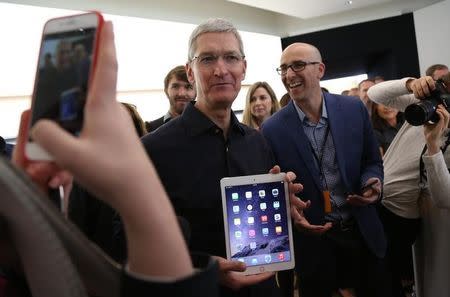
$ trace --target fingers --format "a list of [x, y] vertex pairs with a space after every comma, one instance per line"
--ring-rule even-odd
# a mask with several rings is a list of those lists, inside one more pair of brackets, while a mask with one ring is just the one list
[[286, 173], [286, 180], [289, 182], [294, 182], [296, 178], [296, 174], [294, 172], [290, 171]]
[[367, 196], [353, 195], [349, 195], [346, 200], [347, 200], [348, 203], [355, 206], [364, 206], [373, 203], [378, 200], [379, 196], [379, 193], [373, 190], [372, 195], [365, 197]]
[[361, 190], [363, 198], [364, 197], [369, 197], [375, 194], [379, 194], [381, 191], [381, 183], [380, 179], [373, 177], [367, 180], [365, 184], [362, 188]]
[[290, 201], [290, 207], [291, 217], [294, 221], [295, 222], [301, 221], [301, 220], [305, 219], [303, 212], [303, 210], [308, 208], [310, 206], [311, 202], [309, 201], [305, 202], [300, 199], [294, 195], [290, 195], [289, 197]]
[[430, 96], [431, 91], [435, 89], [435, 83], [432, 77], [428, 76], [427, 76], [414, 80], [411, 84], [411, 89], [413, 92], [416, 98], [424, 98], [428, 96]]
[[320, 235], [326, 232], [332, 227], [332, 223], [328, 222], [323, 225], [310, 225], [308, 221], [304, 220], [299, 223], [295, 223], [296, 228], [300, 231], [306, 233], [316, 235]]
[[22, 168], [26, 165], [25, 148], [28, 138], [28, 129], [30, 121], [31, 115], [31, 111], [29, 110], [25, 110], [21, 115], [19, 130], [17, 139], [15, 147], [13, 152], [12, 159], [13, 163], [17, 165]]
[[440, 104], [437, 109], [436, 112], [438, 115], [440, 119], [441, 120], [437, 123], [439, 124], [441, 129], [445, 129], [448, 127], [450, 118], [450, 114], [449, 113], [444, 106]]
[[439, 105], [436, 111], [439, 118], [438, 122], [434, 124], [428, 124], [428, 123], [424, 125], [424, 131], [425, 137], [427, 144], [428, 150], [428, 154], [432, 155], [437, 153], [440, 149], [441, 140], [449, 124], [450, 116], [448, 112], [444, 106]]
[[60, 171], [51, 178], [48, 184], [49, 187], [55, 189], [59, 187], [59, 186], [63, 186], [66, 190], [69, 189], [70, 186], [73, 180], [73, 178], [71, 174], [67, 171]]
[[54, 122], [47, 120], [39, 120], [34, 126], [31, 132], [34, 140], [53, 156], [55, 160], [61, 167], [66, 168], [72, 171], [74, 163], [78, 162], [79, 158], [78, 157], [81, 153], [81, 148], [80, 150], [81, 143], [74, 137], [60, 127]]
[[302, 200], [296, 196], [294, 195], [290, 195], [290, 198], [289, 196], [291, 206], [296, 208], [302, 211], [310, 206], [311, 202], [310, 200], [306, 201], [306, 202]]
[[274, 273], [272, 272], [266, 272], [260, 274], [250, 275], [244, 276], [243, 274], [240, 278], [239, 276], [239, 281], [240, 287], [248, 286], [256, 284], [268, 279], [273, 276], [274, 276]]
[[47, 193], [48, 189], [48, 182], [51, 175], [57, 170], [55, 165], [52, 163], [34, 162], [27, 165], [23, 168], [27, 174], [40, 189], [45, 193]]
[[269, 173], [273, 174], [277, 174], [281, 172], [281, 170], [279, 166], [277, 165], [276, 165], [271, 169], [270, 169]]
[[118, 67], [114, 42], [114, 36], [112, 22], [105, 22], [101, 33], [98, 52], [98, 58], [95, 67], [93, 79], [91, 83], [91, 88], [87, 100], [87, 104], [91, 106], [94, 110], [97, 108], [103, 108], [105, 103], [116, 100], [117, 71]]
[[219, 270], [222, 272], [228, 272], [232, 271], [241, 272], [245, 271], [246, 267], [245, 263], [238, 261], [230, 261], [221, 257], [216, 256], [212, 256], [218, 261], [219, 266]]

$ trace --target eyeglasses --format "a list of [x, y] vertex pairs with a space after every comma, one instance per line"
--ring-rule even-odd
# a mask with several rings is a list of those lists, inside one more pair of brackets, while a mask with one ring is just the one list
[[227, 54], [222, 55], [206, 54], [202, 54], [198, 56], [193, 57], [191, 61], [197, 60], [199, 64], [203, 67], [209, 67], [214, 66], [218, 62], [219, 58], [222, 58], [222, 60], [227, 66], [232, 67], [237, 65], [246, 58], [244, 57], [246, 56], [236, 53], [229, 53]]
[[277, 73], [280, 75], [286, 75], [289, 68], [290, 68], [295, 72], [299, 72], [305, 69], [306, 66], [309, 65], [320, 64], [320, 62], [308, 62], [300, 61], [296, 61], [288, 65], [281, 65], [280, 67], [276, 68]]

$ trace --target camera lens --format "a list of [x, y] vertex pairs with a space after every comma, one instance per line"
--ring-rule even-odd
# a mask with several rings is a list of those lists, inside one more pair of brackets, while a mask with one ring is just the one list
[[405, 118], [408, 123], [414, 126], [419, 126], [424, 124], [429, 121], [438, 122], [439, 118], [436, 119], [435, 111], [436, 107], [431, 101], [423, 101], [417, 104], [412, 104], [408, 106], [405, 110]]

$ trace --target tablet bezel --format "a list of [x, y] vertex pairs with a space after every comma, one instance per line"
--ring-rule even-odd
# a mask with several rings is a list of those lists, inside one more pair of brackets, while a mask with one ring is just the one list
[[279, 182], [283, 182], [285, 195], [286, 211], [289, 243], [290, 261], [285, 262], [267, 263], [261, 263], [260, 265], [248, 266], [247, 267], [243, 274], [248, 275], [266, 272], [286, 270], [289, 269], [293, 269], [295, 265], [293, 238], [293, 233], [291, 220], [288, 184], [285, 173], [279, 173], [277, 174], [264, 174], [222, 178], [220, 182], [222, 199], [223, 213], [226, 247], [227, 259], [231, 261], [231, 251], [229, 234], [228, 217], [227, 202], [225, 188], [229, 186], [236, 186], [256, 184]]

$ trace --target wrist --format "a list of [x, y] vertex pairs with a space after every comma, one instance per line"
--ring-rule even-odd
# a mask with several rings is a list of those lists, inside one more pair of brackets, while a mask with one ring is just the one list
[[439, 146], [434, 143], [427, 143], [427, 155], [432, 155], [437, 154], [440, 150]]
[[411, 84], [417, 79], [413, 78], [411, 78], [407, 80], [405, 84], [405, 86], [408, 92], [411, 93], [414, 91], [411, 88]]

